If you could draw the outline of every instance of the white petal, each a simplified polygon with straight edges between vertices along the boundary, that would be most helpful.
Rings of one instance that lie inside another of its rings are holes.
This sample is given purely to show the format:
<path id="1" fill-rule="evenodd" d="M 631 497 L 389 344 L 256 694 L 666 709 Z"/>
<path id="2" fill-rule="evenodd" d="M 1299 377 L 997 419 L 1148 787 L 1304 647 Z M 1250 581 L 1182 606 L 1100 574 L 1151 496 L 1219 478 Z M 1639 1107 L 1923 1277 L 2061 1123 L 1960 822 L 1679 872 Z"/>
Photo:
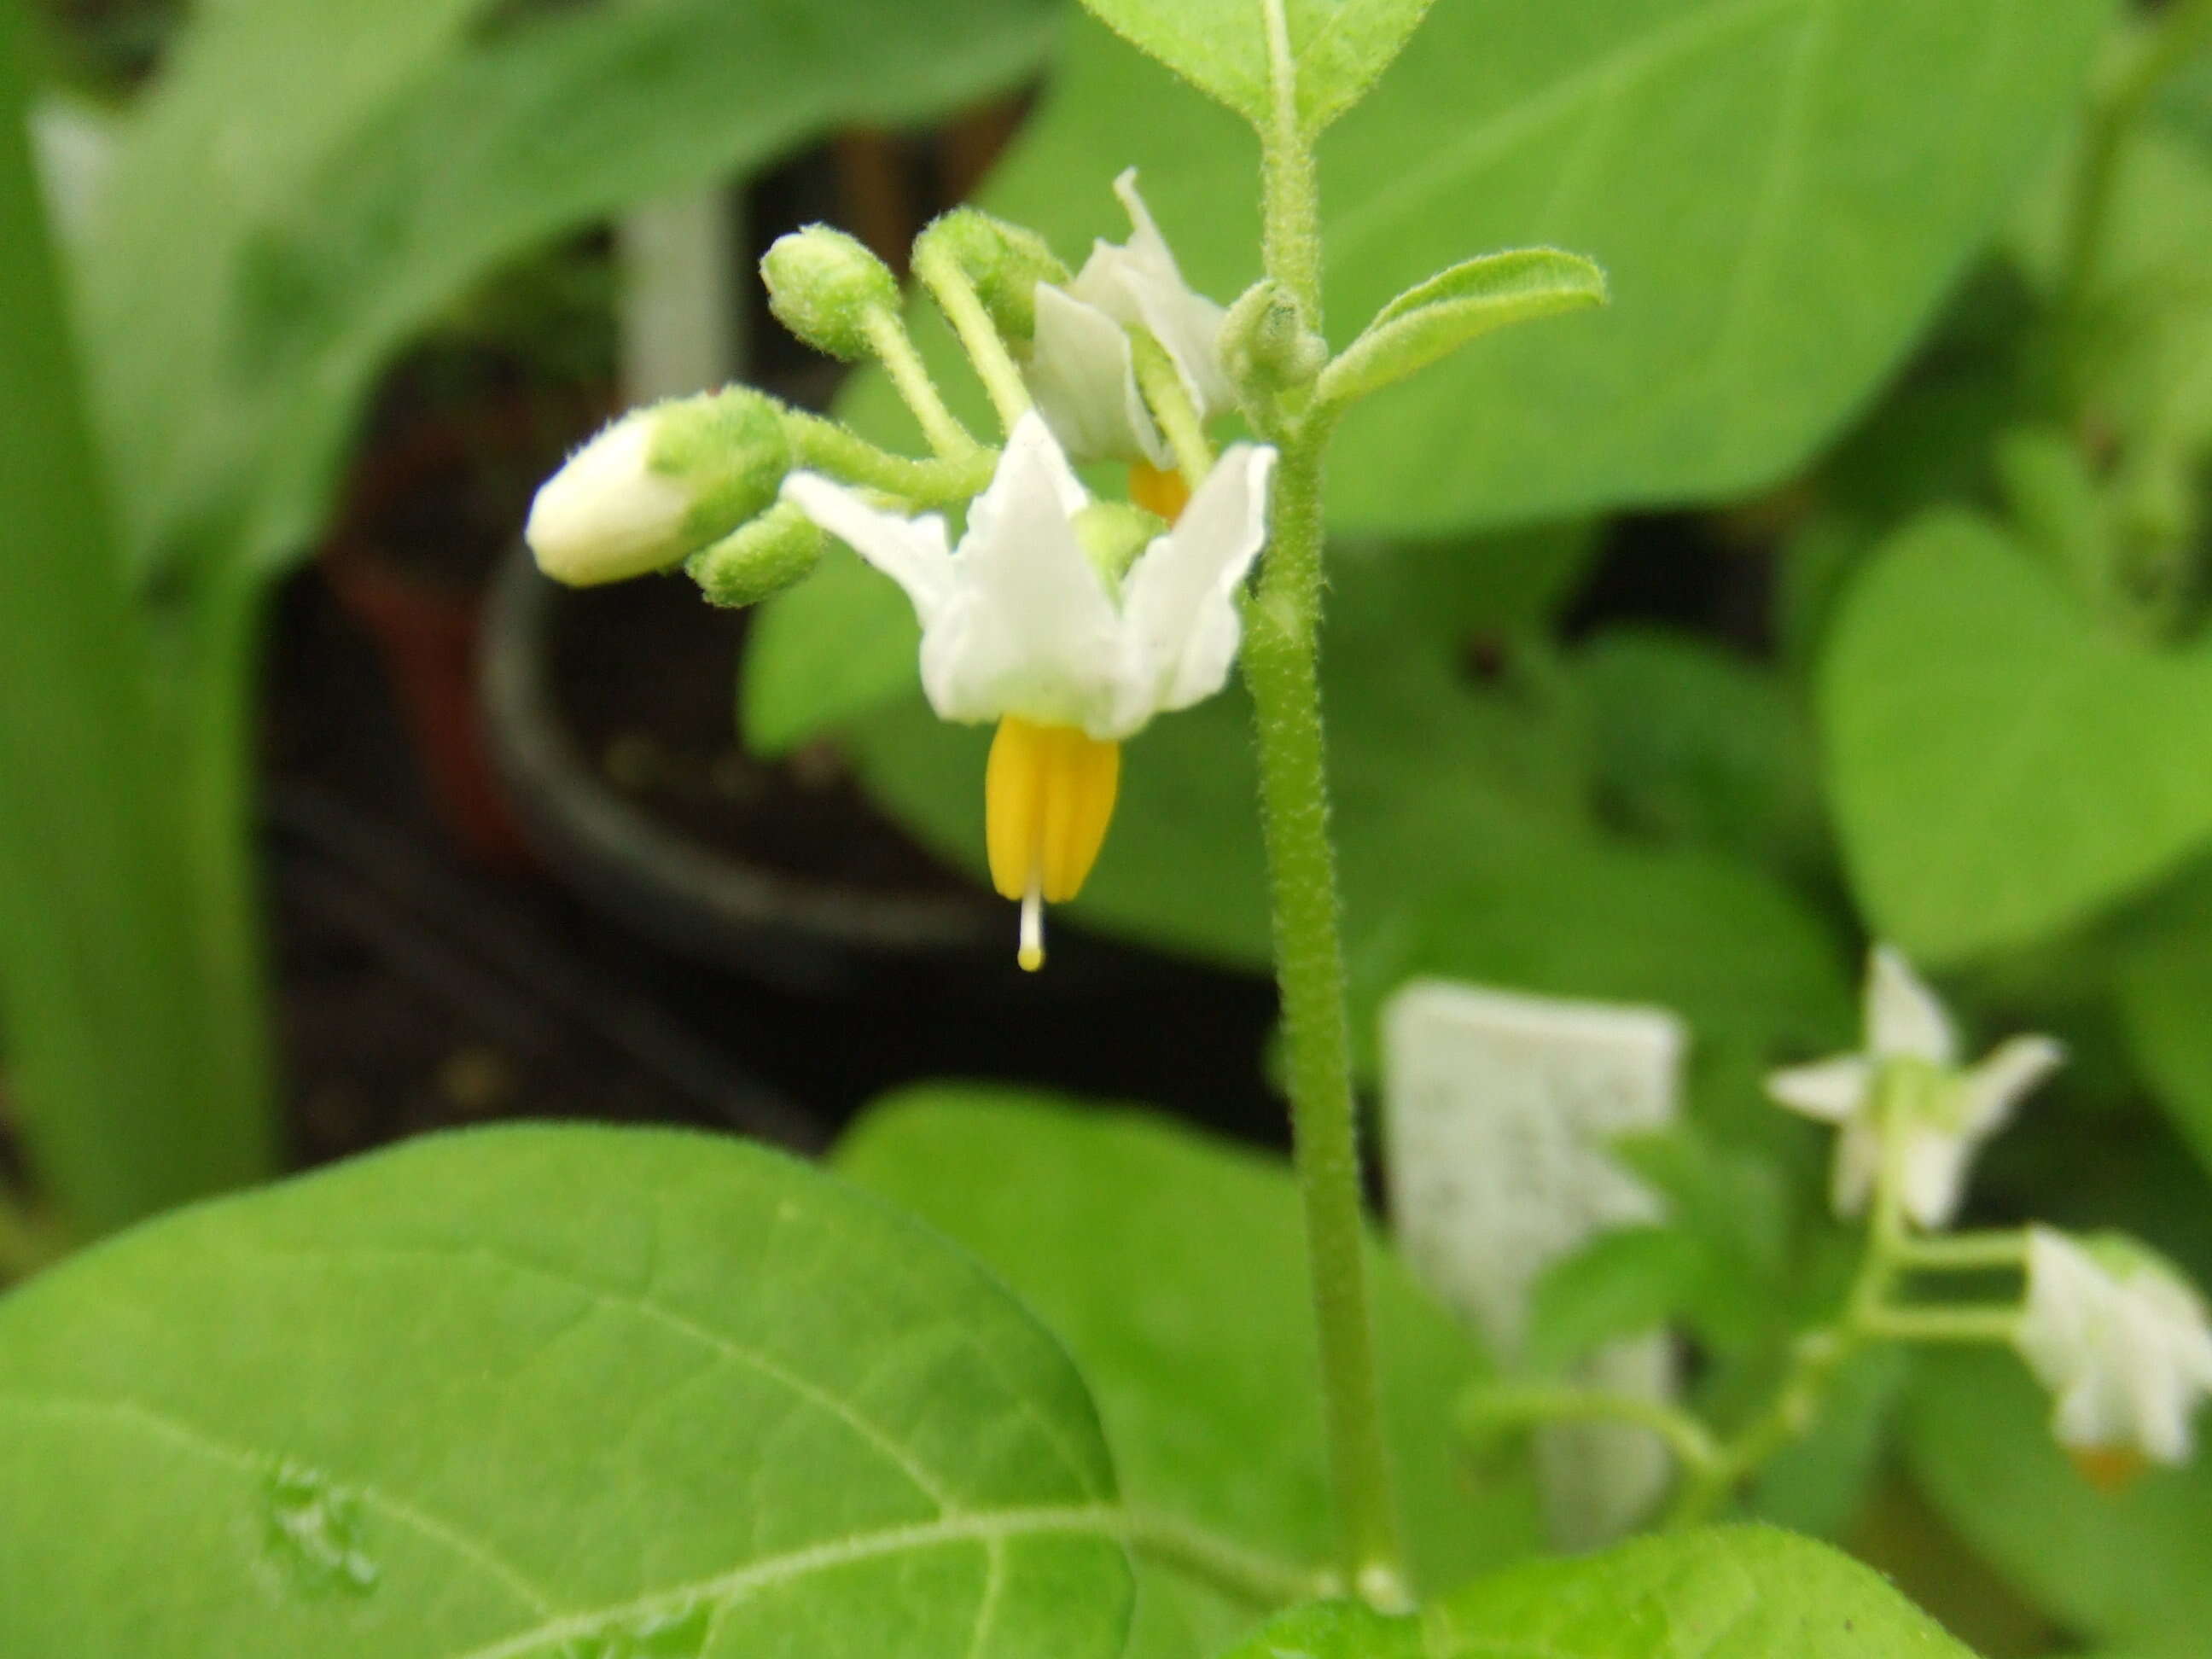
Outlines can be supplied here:
<path id="1" fill-rule="evenodd" d="M 957 582 L 943 519 L 935 514 L 912 520 L 872 506 L 860 494 L 825 477 L 803 472 L 792 474 L 783 483 L 781 495 L 798 506 L 817 526 L 847 543 L 868 562 L 894 580 L 905 590 L 925 630 L 933 626 L 953 596 Z"/>
<path id="2" fill-rule="evenodd" d="M 2094 1334 L 2113 1290 L 2111 1282 L 2087 1252 L 2057 1230 L 2035 1225 L 2028 1230 L 2027 1306 L 2014 1340 L 2024 1358 L 2046 1387 L 2055 1391 L 2067 1388 L 2074 1378 L 2093 1365 Z"/>
<path id="3" fill-rule="evenodd" d="M 581 448 L 536 493 L 524 535 L 544 574 L 574 586 L 629 579 L 664 567 L 682 556 L 684 549 L 674 541 L 693 503 L 689 493 L 674 481 L 654 473 L 648 465 L 654 430 L 649 410 L 635 410 L 611 424 Z"/>
<path id="4" fill-rule="evenodd" d="M 1902 1159 L 1902 1199 L 1906 1212 L 1923 1228 L 1937 1231 L 1948 1225 L 1955 1215 L 1964 1195 L 1966 1176 L 1974 1146 L 1965 1137 L 1923 1128 L 1909 1135 Z"/>
<path id="5" fill-rule="evenodd" d="M 1875 1070 L 1874 1063 L 1863 1055 L 1851 1054 L 1770 1073 L 1765 1081 L 1768 1095 L 1781 1105 L 1820 1121 L 1840 1123 L 1861 1112 L 1869 1105 Z"/>
<path id="6" fill-rule="evenodd" d="M 1831 1182 L 1832 1206 L 1838 1217 L 1853 1217 L 1863 1212 L 1879 1170 L 1881 1154 L 1881 1140 L 1868 1118 L 1856 1117 L 1847 1121 L 1838 1137 Z"/>
<path id="7" fill-rule="evenodd" d="M 2192 1448 L 2190 1422 L 2196 1391 L 2183 1373 L 2157 1310 L 2148 1304 L 2124 1295 L 2115 1322 L 2115 1343 L 2119 1351 L 2121 1380 L 2137 1433 L 2133 1437 L 2153 1460 L 2170 1464 L 2185 1462 Z"/>
<path id="8" fill-rule="evenodd" d="M 1145 326 L 1165 349 L 1202 417 L 1231 406 L 1235 396 L 1219 362 L 1219 335 L 1226 311 L 1190 288 L 1137 190 L 1133 167 L 1119 175 L 1114 187 L 1132 220 L 1133 234 L 1125 246 L 1098 242 L 1069 292 L 1123 324 Z"/>
<path id="9" fill-rule="evenodd" d="M 1068 453 L 1082 459 L 1144 459 L 1163 468 L 1170 463 L 1169 453 L 1145 404 L 1135 377 L 1131 343 L 1124 325 L 1106 313 L 1047 283 L 1036 288 L 1036 319 L 1035 340 L 1024 378 L 1049 428 Z"/>
<path id="10" fill-rule="evenodd" d="M 1139 726 L 1154 714 L 1183 708 L 1218 691 L 1225 682 L 1242 632 L 1235 596 L 1266 539 L 1269 487 L 1277 452 L 1267 446 L 1238 445 L 1224 454 L 1200 485 L 1174 528 L 1152 544 L 1133 566 L 1125 585 L 1122 614 L 1135 675 L 1124 716 Z"/>
<path id="11" fill-rule="evenodd" d="M 1946 1011 L 1932 992 L 1918 979 L 1901 954 L 1890 946 L 1881 945 L 1871 955 L 1865 994 L 1865 1018 L 1869 1050 L 1878 1058 L 1912 1057 L 1947 1069 L 1956 1064 L 1956 1039 Z"/>
<path id="12" fill-rule="evenodd" d="M 923 686 L 938 714 L 951 720 L 977 721 L 1013 714 L 1043 723 L 1079 726 L 1089 731 L 1110 725 L 1118 690 L 1127 678 L 1120 617 L 1099 574 L 1082 550 L 1070 518 L 1086 499 L 1042 418 L 1032 412 L 1018 422 L 992 483 L 970 507 L 969 531 L 955 556 L 960 592 L 936 627 L 926 627 L 922 653 Z"/>
<path id="13" fill-rule="evenodd" d="M 2008 1039 L 1966 1073 L 1960 1082 L 1965 1093 L 1964 1126 L 1970 1133 L 1983 1137 L 2008 1123 L 2021 1100 L 2065 1060 L 2064 1047 L 2051 1037 L 2033 1034 Z"/>

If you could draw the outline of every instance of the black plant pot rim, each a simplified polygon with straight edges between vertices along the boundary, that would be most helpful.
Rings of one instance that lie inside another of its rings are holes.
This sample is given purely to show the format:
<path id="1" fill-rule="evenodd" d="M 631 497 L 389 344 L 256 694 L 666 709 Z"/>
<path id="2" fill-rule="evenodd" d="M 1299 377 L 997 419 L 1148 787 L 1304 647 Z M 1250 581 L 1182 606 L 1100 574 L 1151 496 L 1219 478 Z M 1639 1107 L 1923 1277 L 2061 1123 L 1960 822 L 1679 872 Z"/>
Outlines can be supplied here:
<path id="1" fill-rule="evenodd" d="M 565 590 L 541 574 L 519 542 L 503 562 L 488 597 L 478 668 L 480 699 L 493 759 L 532 848 L 586 900 L 667 949 L 791 987 L 832 990 L 884 967 L 1012 955 L 1006 934 L 978 894 L 899 894 L 812 878 L 711 850 L 655 818 L 609 786 L 589 763 L 561 713 L 553 683 L 550 635 L 555 605 Z"/>

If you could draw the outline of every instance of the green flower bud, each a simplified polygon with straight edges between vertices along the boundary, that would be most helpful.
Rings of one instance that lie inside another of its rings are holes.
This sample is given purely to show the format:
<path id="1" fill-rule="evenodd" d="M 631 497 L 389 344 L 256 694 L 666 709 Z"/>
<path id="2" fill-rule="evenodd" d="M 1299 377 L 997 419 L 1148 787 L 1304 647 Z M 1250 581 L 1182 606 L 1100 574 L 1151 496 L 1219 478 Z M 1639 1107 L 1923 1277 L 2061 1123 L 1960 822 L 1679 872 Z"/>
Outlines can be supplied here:
<path id="1" fill-rule="evenodd" d="M 1082 507 L 1073 518 L 1073 529 L 1085 554 L 1110 585 L 1117 585 L 1134 562 L 1155 539 L 1169 532 L 1168 522 L 1140 507 L 1121 501 L 1097 501 Z"/>
<path id="2" fill-rule="evenodd" d="M 672 566 L 769 507 L 793 459 L 779 405 L 750 388 L 734 387 L 634 410 L 597 434 L 538 490 L 524 533 L 543 571 L 571 586 L 617 581 Z"/>
<path id="3" fill-rule="evenodd" d="M 711 604 L 735 609 L 759 603 L 791 586 L 811 573 L 823 554 L 826 538 L 796 505 L 785 501 L 688 559 L 685 568 Z"/>
<path id="4" fill-rule="evenodd" d="M 1296 296 L 1273 283 L 1264 280 L 1246 291 L 1231 307 L 1223 323 L 1219 346 L 1224 368 L 1248 408 L 1264 408 L 1285 392 L 1310 387 L 1329 360 L 1328 344 L 1311 327 Z"/>
<path id="5" fill-rule="evenodd" d="M 917 267 L 926 259 L 945 258 L 967 276 L 1000 332 L 1010 340 L 1025 343 L 1035 336 L 1035 289 L 1039 281 L 1064 285 L 1072 280 L 1067 268 L 1037 234 L 970 207 L 961 207 L 935 219 L 916 240 L 915 252 Z"/>
<path id="6" fill-rule="evenodd" d="M 835 357 L 853 362 L 872 354 L 867 322 L 872 313 L 896 311 L 899 301 L 898 283 L 888 267 L 854 237 L 817 223 L 777 239 L 763 259 L 761 268 L 772 312 L 796 337 Z"/>

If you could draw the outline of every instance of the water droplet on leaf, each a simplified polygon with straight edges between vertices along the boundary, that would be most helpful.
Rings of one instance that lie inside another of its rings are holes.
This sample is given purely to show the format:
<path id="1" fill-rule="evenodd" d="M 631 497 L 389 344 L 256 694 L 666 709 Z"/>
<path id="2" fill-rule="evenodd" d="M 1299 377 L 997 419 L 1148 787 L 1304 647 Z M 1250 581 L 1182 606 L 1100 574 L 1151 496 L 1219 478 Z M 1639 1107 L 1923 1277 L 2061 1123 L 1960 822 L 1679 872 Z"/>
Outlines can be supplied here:
<path id="1" fill-rule="evenodd" d="M 379 1583 L 381 1570 L 365 1549 L 362 1494 L 341 1486 L 319 1470 L 288 1458 L 276 1465 L 267 1478 L 264 1492 L 265 1537 L 270 1552 L 295 1585 L 311 1594 L 367 1595 Z"/>

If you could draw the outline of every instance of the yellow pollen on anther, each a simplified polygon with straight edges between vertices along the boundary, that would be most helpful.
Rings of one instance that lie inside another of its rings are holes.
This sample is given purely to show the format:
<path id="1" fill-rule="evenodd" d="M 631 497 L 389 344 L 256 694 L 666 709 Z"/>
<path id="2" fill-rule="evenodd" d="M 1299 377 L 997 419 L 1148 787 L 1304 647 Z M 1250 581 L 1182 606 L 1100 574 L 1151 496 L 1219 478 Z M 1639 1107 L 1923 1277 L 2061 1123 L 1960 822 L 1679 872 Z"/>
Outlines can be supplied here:
<path id="1" fill-rule="evenodd" d="M 1129 497 L 1133 503 L 1171 525 L 1176 524 L 1191 498 L 1191 489 L 1181 471 L 1159 469 L 1140 460 L 1131 465 L 1129 480 Z"/>
<path id="2" fill-rule="evenodd" d="M 1023 905 L 1018 961 L 1032 972 L 1043 964 L 1042 906 L 1074 898 L 1095 863 L 1109 823 L 1118 788 L 1119 744 L 1094 739 L 1075 727 L 1040 724 L 1010 716 L 1001 720 L 991 750 L 986 776 L 987 852 L 994 887 L 1001 896 Z"/>
<path id="3" fill-rule="evenodd" d="M 2069 1447 L 2067 1455 L 2079 1474 L 2091 1486 L 2106 1495 L 2118 1494 L 2133 1484 L 2148 1468 L 2148 1460 L 2134 1448 L 2124 1446 Z"/>

